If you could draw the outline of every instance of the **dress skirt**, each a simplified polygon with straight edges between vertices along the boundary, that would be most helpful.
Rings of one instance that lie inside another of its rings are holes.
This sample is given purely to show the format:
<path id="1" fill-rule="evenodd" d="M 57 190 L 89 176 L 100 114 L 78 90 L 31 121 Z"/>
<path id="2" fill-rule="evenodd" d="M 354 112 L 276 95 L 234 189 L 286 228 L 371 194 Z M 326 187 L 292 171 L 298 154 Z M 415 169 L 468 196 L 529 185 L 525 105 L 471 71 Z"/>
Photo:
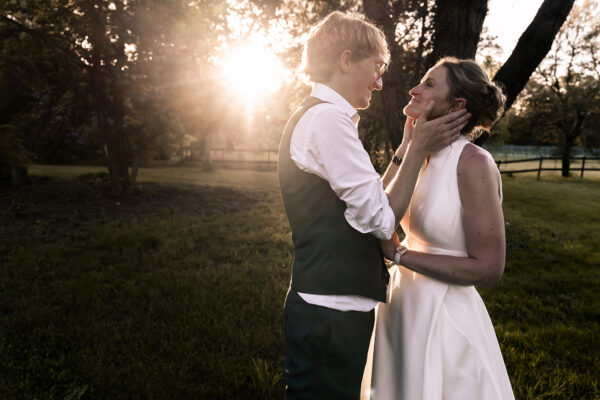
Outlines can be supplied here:
<path id="1" fill-rule="evenodd" d="M 391 268 L 389 303 L 380 303 L 376 310 L 376 323 L 362 385 L 361 399 L 388 400 L 462 400 L 468 399 L 503 400 L 514 399 L 510 383 L 492 323 L 482 299 L 474 287 L 449 284 L 426 277 L 400 266 Z"/>

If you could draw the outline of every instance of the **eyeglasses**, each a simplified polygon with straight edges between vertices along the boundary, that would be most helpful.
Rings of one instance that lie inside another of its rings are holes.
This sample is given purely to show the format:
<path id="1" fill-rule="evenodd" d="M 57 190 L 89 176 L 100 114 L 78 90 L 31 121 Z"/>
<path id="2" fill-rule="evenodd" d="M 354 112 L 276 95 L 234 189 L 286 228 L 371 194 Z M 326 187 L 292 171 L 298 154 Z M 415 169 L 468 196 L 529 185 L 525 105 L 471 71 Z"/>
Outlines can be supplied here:
<path id="1" fill-rule="evenodd" d="M 376 63 L 376 65 L 380 65 L 378 73 L 378 78 L 380 78 L 386 71 L 389 65 L 389 63 L 387 62 L 382 62 L 384 61 Z"/>
<path id="2" fill-rule="evenodd" d="M 379 60 L 375 64 L 375 69 L 377 69 L 378 79 L 385 73 L 389 65 L 389 62 L 387 62 Z M 355 50 L 354 52 L 365 57 L 369 57 L 374 55 L 369 53 L 362 50 Z"/>

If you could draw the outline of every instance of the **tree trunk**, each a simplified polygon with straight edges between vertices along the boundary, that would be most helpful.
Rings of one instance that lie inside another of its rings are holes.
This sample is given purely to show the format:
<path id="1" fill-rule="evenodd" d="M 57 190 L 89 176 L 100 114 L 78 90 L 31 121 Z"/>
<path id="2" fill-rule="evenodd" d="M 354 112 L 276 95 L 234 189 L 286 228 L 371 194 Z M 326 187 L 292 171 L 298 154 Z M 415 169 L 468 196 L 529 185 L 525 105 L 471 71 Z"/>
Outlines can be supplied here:
<path id="1" fill-rule="evenodd" d="M 476 53 L 477 47 L 485 18 L 487 13 L 487 0 L 437 0 L 435 8 L 433 46 L 433 51 L 428 55 L 426 63 L 428 69 L 432 66 L 441 58 L 445 56 L 451 56 L 464 59 L 473 59 Z"/>
<path id="2" fill-rule="evenodd" d="M 90 92 L 97 117 L 99 134 L 105 146 L 105 154 L 107 158 L 107 165 L 113 184 L 114 191 L 119 194 L 129 190 L 130 182 L 127 161 L 128 152 L 123 129 L 124 123 L 124 109 L 122 92 L 114 81 L 115 77 L 111 76 L 110 66 L 105 64 L 104 55 L 106 48 L 105 26 L 100 10 L 91 2 L 86 4 L 92 25 L 90 29 L 90 41 L 92 45 L 91 56 L 92 64 L 89 68 L 89 82 Z"/>
<path id="3" fill-rule="evenodd" d="M 551 48 L 556 35 L 566 19 L 573 5 L 574 0 L 545 0 L 531 23 L 520 38 L 510 57 L 495 75 L 494 80 L 500 82 L 504 85 L 507 98 L 505 108 L 509 109 L 517 96 L 527 83 L 531 75 Z"/>
<path id="4" fill-rule="evenodd" d="M 562 162 L 562 177 L 570 177 L 570 162 L 571 150 L 574 144 L 576 139 L 580 136 L 585 116 L 583 112 L 579 111 L 577 114 L 577 120 L 569 127 L 567 132 L 565 132 L 565 144 L 563 149 Z M 564 126 L 568 126 L 566 123 Z"/>
<path id="5" fill-rule="evenodd" d="M 139 154 L 135 151 L 132 157 L 133 157 L 133 159 L 131 167 L 131 174 L 130 181 L 133 186 L 137 185 L 136 184 L 139 167 Z"/>
<path id="6" fill-rule="evenodd" d="M 131 186 L 127 161 L 127 153 L 124 142 L 123 134 L 120 132 L 115 132 L 115 128 L 113 126 L 110 133 L 105 133 L 104 136 L 107 160 L 107 164 L 112 181 L 115 193 L 120 194 L 129 190 Z"/>
<path id="7" fill-rule="evenodd" d="M 571 146 L 566 144 L 563 150 L 562 161 L 562 168 L 561 172 L 563 177 L 569 177 L 570 175 L 570 160 Z"/>
<path id="8" fill-rule="evenodd" d="M 385 105 L 381 117 L 383 120 L 391 142 L 394 149 L 401 143 L 403 135 L 403 129 L 405 118 L 402 110 L 405 102 L 405 95 L 402 94 L 408 90 L 403 82 L 403 78 L 407 75 L 398 61 L 401 50 L 396 42 L 396 23 L 392 18 L 392 12 L 390 3 L 385 0 L 363 0 L 363 6 L 365 15 L 378 26 L 381 28 L 385 35 L 390 48 L 391 62 L 383 78 L 384 86 L 381 95 L 381 101 Z"/>
<path id="9" fill-rule="evenodd" d="M 129 173 L 130 154 L 131 154 L 128 138 L 125 131 L 125 108 L 123 91 L 119 84 L 117 77 L 111 76 L 110 78 L 111 87 L 109 109 L 112 125 L 112 133 L 114 140 L 113 156 L 115 157 L 114 164 L 118 166 L 118 171 L 117 175 L 120 182 L 120 186 L 116 192 L 120 193 L 123 191 L 128 191 L 132 185 Z"/>
<path id="10" fill-rule="evenodd" d="M 433 53 L 428 56 L 426 64 L 432 64 L 440 57 L 448 55 L 463 58 L 474 58 L 477 46 L 487 10 L 487 0 L 437 0 L 436 5 L 437 12 L 434 21 L 435 32 Z M 391 63 L 384 77 L 384 87 L 382 93 L 382 102 L 385 106 L 381 116 L 390 139 L 393 148 L 397 147 L 402 140 L 405 117 L 402 110 L 408 99 L 408 91 L 411 87 L 412 82 L 407 82 L 407 69 L 412 66 L 402 65 L 399 61 L 402 50 L 396 42 L 396 22 L 392 16 L 391 2 L 385 0 L 363 0 L 363 6 L 365 15 L 383 30 L 390 47 Z M 417 59 L 413 66 L 415 73 L 423 67 L 421 59 Z M 424 18 L 427 14 L 427 0 L 420 11 Z M 422 56 L 423 48 L 417 48 L 417 57 Z M 416 78 L 421 79 L 422 71 L 416 74 Z"/>
<path id="11" fill-rule="evenodd" d="M 561 173 L 562 177 L 570 177 L 570 162 L 571 152 L 576 136 L 571 137 L 568 132 L 565 136 L 565 141 L 562 154 L 562 158 Z"/>

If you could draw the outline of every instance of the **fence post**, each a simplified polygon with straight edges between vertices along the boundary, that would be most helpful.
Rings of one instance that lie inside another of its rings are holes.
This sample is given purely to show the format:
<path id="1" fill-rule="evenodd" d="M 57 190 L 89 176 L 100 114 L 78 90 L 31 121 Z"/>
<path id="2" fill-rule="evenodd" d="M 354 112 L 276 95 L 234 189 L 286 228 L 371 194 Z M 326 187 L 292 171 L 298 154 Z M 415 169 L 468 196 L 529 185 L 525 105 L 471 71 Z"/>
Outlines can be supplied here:
<path id="1" fill-rule="evenodd" d="M 497 163 L 497 167 L 499 171 L 500 170 L 500 166 L 502 161 L 500 160 L 499 160 L 495 163 Z"/>
<path id="2" fill-rule="evenodd" d="M 540 156 L 539 165 L 538 169 L 537 180 L 540 180 L 540 176 L 542 168 L 543 156 Z"/>
<path id="3" fill-rule="evenodd" d="M 586 158 L 584 154 L 582 161 L 581 171 L 580 178 L 581 179 L 583 178 L 585 167 L 585 162 Z"/>

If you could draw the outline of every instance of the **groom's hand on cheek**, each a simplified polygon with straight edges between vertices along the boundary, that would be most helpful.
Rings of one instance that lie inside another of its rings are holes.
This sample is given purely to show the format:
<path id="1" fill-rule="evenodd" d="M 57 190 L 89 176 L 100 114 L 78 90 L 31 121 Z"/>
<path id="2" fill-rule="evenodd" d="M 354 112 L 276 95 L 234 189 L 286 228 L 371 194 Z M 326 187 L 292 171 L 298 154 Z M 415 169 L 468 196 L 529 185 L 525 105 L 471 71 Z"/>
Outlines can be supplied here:
<path id="1" fill-rule="evenodd" d="M 418 151 L 428 154 L 438 151 L 457 140 L 460 135 L 461 130 L 465 127 L 471 115 L 464 108 L 453 112 L 447 115 L 431 120 L 429 118 L 435 105 L 431 100 L 426 106 L 423 113 L 416 121 L 412 143 L 416 146 Z"/>

